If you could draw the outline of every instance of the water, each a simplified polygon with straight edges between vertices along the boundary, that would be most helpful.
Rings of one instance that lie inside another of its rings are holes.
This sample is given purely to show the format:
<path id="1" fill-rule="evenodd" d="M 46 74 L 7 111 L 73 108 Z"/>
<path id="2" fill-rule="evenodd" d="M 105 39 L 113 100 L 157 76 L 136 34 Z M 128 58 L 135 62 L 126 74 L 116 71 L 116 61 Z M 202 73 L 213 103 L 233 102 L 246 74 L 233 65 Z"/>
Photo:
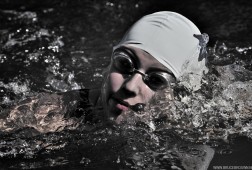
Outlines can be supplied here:
<path id="1" fill-rule="evenodd" d="M 204 164 L 201 158 L 210 160 L 212 150 L 205 145 L 211 146 L 215 151 L 215 155 L 209 169 L 217 165 L 250 165 L 251 150 L 252 88 L 252 69 L 251 18 L 250 12 L 252 5 L 250 1 L 218 1 L 204 2 L 197 0 L 188 2 L 158 1 L 97 1 L 71 1 L 44 1 L 40 3 L 29 1 L 0 1 L 0 110 L 3 117 L 5 109 L 28 96 L 33 96 L 43 92 L 63 92 L 71 90 L 86 88 L 98 88 L 102 81 L 102 71 L 108 65 L 112 48 L 118 41 L 129 26 L 140 17 L 148 13 L 160 10 L 170 10 L 180 12 L 194 21 L 202 30 L 210 35 L 209 54 L 209 72 L 203 79 L 201 89 L 193 93 L 177 84 L 174 89 L 174 96 L 158 96 L 149 107 L 148 111 L 138 115 L 130 113 L 136 119 L 128 119 L 124 125 L 104 124 L 98 124 L 92 127 L 81 125 L 75 130 L 66 129 L 62 131 L 43 133 L 30 127 L 21 126 L 13 131 L 1 131 L 0 150 L 0 164 L 3 169 L 180 169 L 196 169 Z M 164 97 L 175 98 L 174 101 L 164 100 Z"/>

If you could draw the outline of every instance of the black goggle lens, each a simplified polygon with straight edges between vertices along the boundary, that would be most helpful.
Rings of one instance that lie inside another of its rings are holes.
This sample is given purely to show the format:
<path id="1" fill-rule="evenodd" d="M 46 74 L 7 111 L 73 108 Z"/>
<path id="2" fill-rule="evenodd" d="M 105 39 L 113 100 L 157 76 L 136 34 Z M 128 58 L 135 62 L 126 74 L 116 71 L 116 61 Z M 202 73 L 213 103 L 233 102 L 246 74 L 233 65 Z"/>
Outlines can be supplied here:
<path id="1" fill-rule="evenodd" d="M 147 74 L 149 75 L 147 76 L 145 81 L 147 85 L 151 88 L 156 90 L 159 89 L 163 89 L 168 86 L 170 85 L 170 81 L 163 75 L 161 74 L 163 73 L 149 73 L 151 74 Z"/>
<path id="2" fill-rule="evenodd" d="M 135 68 L 133 63 L 130 58 L 126 55 L 121 53 L 117 54 L 115 54 L 113 59 L 115 60 L 113 61 L 114 63 L 115 68 L 122 73 L 129 74 L 134 72 L 134 68 Z"/>

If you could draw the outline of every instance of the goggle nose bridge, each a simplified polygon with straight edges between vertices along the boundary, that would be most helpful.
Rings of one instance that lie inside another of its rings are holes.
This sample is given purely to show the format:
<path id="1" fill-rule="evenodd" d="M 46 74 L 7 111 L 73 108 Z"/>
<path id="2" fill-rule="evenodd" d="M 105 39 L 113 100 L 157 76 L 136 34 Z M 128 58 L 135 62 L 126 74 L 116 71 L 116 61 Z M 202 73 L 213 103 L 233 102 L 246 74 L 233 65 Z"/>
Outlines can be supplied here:
<path id="1" fill-rule="evenodd" d="M 143 80 L 147 80 L 148 79 L 148 75 L 142 72 L 135 68 L 134 67 L 132 73 L 136 73 L 140 74 L 143 78 Z"/>

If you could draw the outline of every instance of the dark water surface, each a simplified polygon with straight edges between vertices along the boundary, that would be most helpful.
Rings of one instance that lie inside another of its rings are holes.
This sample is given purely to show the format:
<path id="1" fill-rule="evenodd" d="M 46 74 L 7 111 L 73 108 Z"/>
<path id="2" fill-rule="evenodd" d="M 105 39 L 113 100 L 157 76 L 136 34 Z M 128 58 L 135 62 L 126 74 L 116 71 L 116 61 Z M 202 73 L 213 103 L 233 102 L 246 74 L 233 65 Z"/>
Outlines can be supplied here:
<path id="1" fill-rule="evenodd" d="M 6 132 L 1 129 L 0 136 L 0 169 L 151 169 L 195 169 L 204 164 L 204 159 L 211 159 L 207 153 L 210 148 L 204 148 L 205 144 L 215 149 L 215 155 L 208 169 L 213 169 L 217 166 L 251 166 L 252 148 L 251 142 L 252 134 L 252 23 L 252 1 L 246 0 L 218 0 L 204 1 L 200 0 L 182 1 L 140 0 L 104 1 L 92 0 L 76 1 L 58 0 L 52 1 L 46 0 L 42 1 L 22 0 L 18 1 L 10 0 L 1 0 L 0 5 L 0 110 L 1 117 L 7 107 L 28 96 L 43 92 L 62 92 L 84 88 L 88 89 L 99 88 L 102 81 L 102 71 L 109 64 L 112 47 L 118 42 L 127 28 L 143 15 L 162 10 L 169 10 L 181 13 L 190 19 L 204 32 L 208 33 L 210 37 L 209 48 L 209 72 L 204 79 L 200 90 L 192 94 L 181 88 L 174 88 L 178 100 L 170 103 L 160 100 L 148 111 L 152 118 L 149 122 L 118 126 L 111 124 L 98 125 L 92 128 L 81 127 L 75 130 L 66 130 L 59 132 L 51 132 L 43 134 L 32 128 L 22 126 L 14 131 Z"/>

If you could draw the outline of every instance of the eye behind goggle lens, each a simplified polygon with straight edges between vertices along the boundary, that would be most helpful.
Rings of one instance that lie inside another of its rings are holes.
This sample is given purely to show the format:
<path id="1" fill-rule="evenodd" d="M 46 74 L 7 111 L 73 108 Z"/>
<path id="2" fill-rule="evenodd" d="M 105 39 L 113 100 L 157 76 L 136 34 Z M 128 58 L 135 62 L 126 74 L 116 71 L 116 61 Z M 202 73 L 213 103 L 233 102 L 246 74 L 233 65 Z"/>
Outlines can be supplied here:
<path id="1" fill-rule="evenodd" d="M 154 90 L 160 90 L 165 88 L 169 86 L 170 85 L 170 81 L 168 77 L 168 76 L 165 75 L 165 73 L 150 73 L 149 75 L 148 73 L 148 78 L 145 79 L 147 80 L 145 80 L 149 87 Z"/>
<path id="2" fill-rule="evenodd" d="M 120 54 L 115 54 L 114 57 L 114 65 L 116 69 L 122 73 L 132 73 L 134 70 L 134 65 L 130 58 L 128 56 L 118 53 Z"/>

